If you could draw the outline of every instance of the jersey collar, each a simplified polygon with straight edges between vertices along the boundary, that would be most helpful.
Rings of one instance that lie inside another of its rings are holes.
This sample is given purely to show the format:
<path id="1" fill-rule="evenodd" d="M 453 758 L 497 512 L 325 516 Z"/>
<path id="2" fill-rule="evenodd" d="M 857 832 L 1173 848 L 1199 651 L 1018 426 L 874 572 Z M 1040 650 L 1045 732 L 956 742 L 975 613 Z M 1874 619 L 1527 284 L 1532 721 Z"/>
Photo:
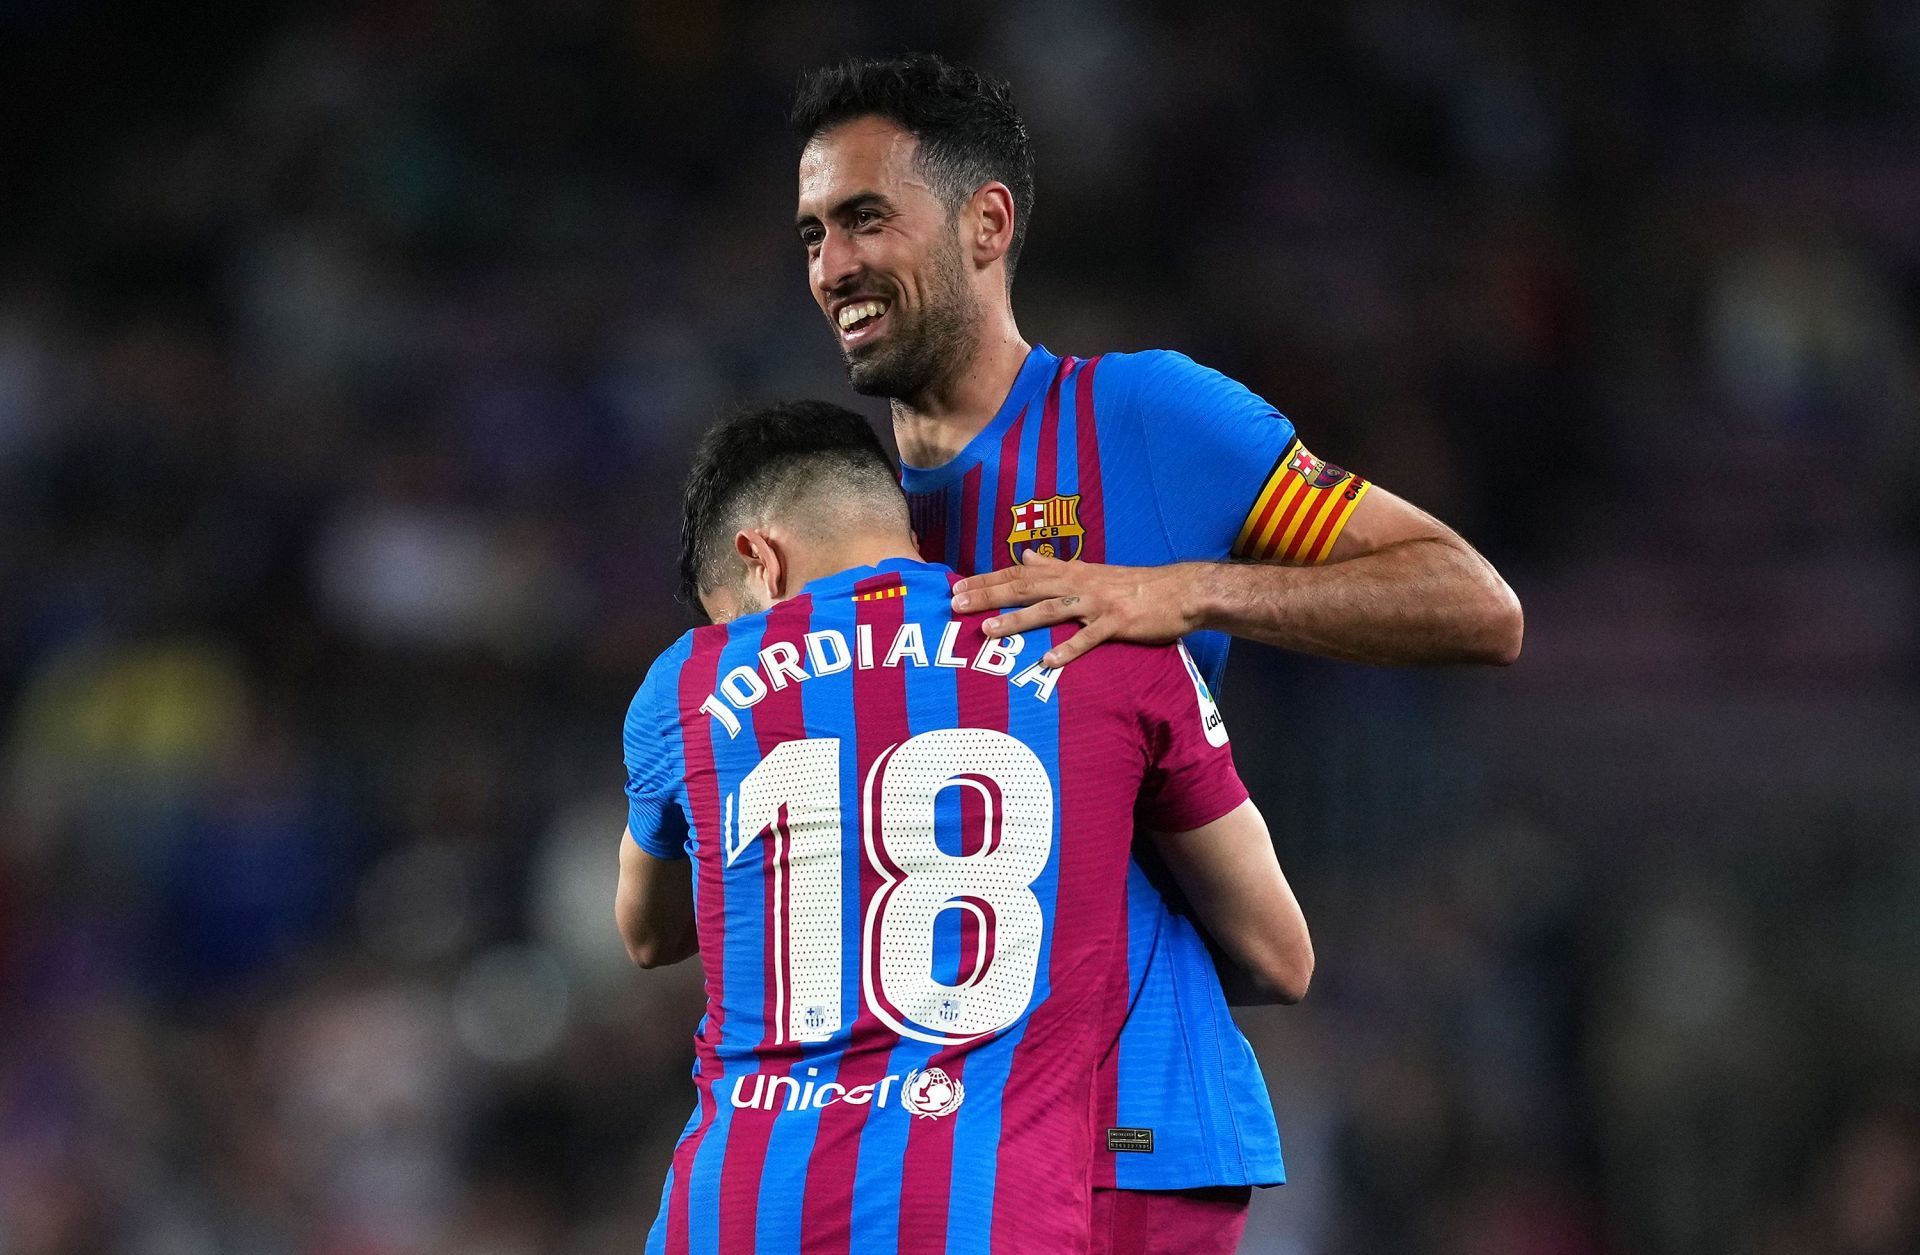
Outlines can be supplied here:
<path id="1" fill-rule="evenodd" d="M 909 493 L 921 493 L 940 489 L 985 460 L 996 450 L 1007 429 L 1051 379 L 1060 359 L 1037 343 L 1031 349 L 1007 396 L 991 422 L 971 439 L 962 450 L 946 463 L 934 468 L 915 467 L 902 462 L 902 488 Z"/>
<path id="2" fill-rule="evenodd" d="M 877 564 L 855 567 L 815 579 L 802 586 L 799 595 L 811 595 L 817 599 L 835 596 L 852 590 L 860 581 L 888 573 L 898 573 L 903 575 L 938 570 L 944 572 L 948 569 L 939 564 L 928 563 L 906 558 L 888 558 Z"/>

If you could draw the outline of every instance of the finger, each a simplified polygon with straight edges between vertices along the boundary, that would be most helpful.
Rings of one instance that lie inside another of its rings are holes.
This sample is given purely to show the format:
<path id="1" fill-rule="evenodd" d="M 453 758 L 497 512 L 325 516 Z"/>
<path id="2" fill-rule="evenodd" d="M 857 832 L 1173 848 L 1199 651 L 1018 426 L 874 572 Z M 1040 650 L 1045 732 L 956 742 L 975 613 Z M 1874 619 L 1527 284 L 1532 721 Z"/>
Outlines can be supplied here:
<path id="1" fill-rule="evenodd" d="M 1072 564 L 1035 550 L 1024 550 L 1020 557 L 1020 564 L 986 574 L 965 577 L 953 586 L 952 608 L 963 613 L 1030 604 L 1067 590 L 1073 577 Z"/>
<path id="2" fill-rule="evenodd" d="M 988 619 L 982 623 L 983 634 L 990 637 L 1014 636 L 1024 632 L 1065 622 L 1076 621 L 1085 613 L 1084 603 L 1077 605 L 1068 599 L 1049 598 L 1022 609 Z"/>
<path id="3" fill-rule="evenodd" d="M 952 604 L 955 611 L 965 613 L 1032 605 L 1067 591 L 1068 583 L 1062 573 L 1020 568 L 1009 568 L 995 574 L 1009 576 L 991 587 L 963 592 L 956 586 Z"/>
<path id="4" fill-rule="evenodd" d="M 1111 630 L 1106 627 L 1104 620 L 1095 620 L 1074 633 L 1066 641 L 1055 644 L 1042 658 L 1043 666 L 1057 670 L 1111 637 Z"/>
<path id="5" fill-rule="evenodd" d="M 1007 573 L 1013 578 L 1000 580 L 990 586 L 976 588 L 964 591 L 956 584 L 951 603 L 953 610 L 959 613 L 973 613 L 1026 605 L 1041 599 L 1044 595 L 1031 588 L 1018 569 L 1009 568 Z"/>
<path id="6" fill-rule="evenodd" d="M 953 586 L 955 592 L 970 592 L 982 589 L 996 587 L 1016 581 L 1022 577 L 1022 569 L 1018 567 L 1010 567 L 985 573 L 975 574 L 962 578 Z"/>

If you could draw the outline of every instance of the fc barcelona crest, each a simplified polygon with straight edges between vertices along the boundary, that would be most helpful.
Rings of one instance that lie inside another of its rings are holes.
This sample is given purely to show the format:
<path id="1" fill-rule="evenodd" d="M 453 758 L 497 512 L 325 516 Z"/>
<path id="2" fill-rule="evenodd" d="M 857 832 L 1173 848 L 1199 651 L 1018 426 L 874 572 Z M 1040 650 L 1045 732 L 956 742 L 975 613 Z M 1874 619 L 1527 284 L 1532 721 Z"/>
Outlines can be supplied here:
<path id="1" fill-rule="evenodd" d="M 1035 499 L 1012 507 L 1012 529 L 1007 539 L 1013 561 L 1017 564 L 1025 551 L 1031 550 L 1063 560 L 1073 560 L 1079 556 L 1085 532 L 1078 518 L 1080 494 Z"/>
<path id="2" fill-rule="evenodd" d="M 1338 484 L 1348 478 L 1351 472 L 1313 456 L 1296 440 L 1293 446 L 1294 452 L 1288 463 L 1288 468 L 1307 481 L 1309 487 L 1313 489 L 1325 489 Z"/>

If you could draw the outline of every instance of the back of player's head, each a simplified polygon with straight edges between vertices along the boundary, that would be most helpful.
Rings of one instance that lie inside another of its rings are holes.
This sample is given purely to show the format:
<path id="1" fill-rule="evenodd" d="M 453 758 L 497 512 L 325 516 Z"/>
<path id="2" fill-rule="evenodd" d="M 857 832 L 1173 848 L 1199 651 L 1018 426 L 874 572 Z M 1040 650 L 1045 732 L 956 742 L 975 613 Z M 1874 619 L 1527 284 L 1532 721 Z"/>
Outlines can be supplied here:
<path id="1" fill-rule="evenodd" d="M 954 213 L 985 183 L 998 180 L 1010 190 L 1015 208 L 1013 238 L 1005 258 L 1008 277 L 1013 274 L 1026 234 L 1034 196 L 1033 158 L 1027 130 L 1004 81 L 925 52 L 889 59 L 851 59 L 807 73 L 800 82 L 791 110 L 792 131 L 802 148 L 820 134 L 842 123 L 873 115 L 886 119 L 917 136 L 917 161 L 950 213 Z"/>
<path id="2" fill-rule="evenodd" d="M 680 594 L 698 609 L 700 595 L 742 577 L 744 565 L 734 547 L 734 537 L 745 528 L 779 523 L 800 536 L 831 543 L 861 529 L 908 529 L 907 510 L 893 464 L 867 420 L 845 408 L 823 401 L 795 400 L 741 410 L 717 422 L 700 441 L 686 482 L 680 557 Z"/>

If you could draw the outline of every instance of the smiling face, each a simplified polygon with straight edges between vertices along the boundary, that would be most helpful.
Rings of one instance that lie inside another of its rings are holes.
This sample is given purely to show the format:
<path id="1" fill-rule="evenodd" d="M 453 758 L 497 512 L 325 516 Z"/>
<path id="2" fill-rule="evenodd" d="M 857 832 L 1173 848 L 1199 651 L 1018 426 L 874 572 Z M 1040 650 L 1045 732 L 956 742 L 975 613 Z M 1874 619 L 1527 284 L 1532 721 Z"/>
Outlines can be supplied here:
<path id="1" fill-rule="evenodd" d="M 855 392 L 894 398 L 913 397 L 949 375 L 972 351 L 981 321 L 960 243 L 957 217 L 948 210 L 916 161 L 918 141 L 913 134 L 885 119 L 868 116 L 835 126 L 809 141 L 800 158 L 797 229 L 808 256 L 811 292 L 835 331 Z"/>

